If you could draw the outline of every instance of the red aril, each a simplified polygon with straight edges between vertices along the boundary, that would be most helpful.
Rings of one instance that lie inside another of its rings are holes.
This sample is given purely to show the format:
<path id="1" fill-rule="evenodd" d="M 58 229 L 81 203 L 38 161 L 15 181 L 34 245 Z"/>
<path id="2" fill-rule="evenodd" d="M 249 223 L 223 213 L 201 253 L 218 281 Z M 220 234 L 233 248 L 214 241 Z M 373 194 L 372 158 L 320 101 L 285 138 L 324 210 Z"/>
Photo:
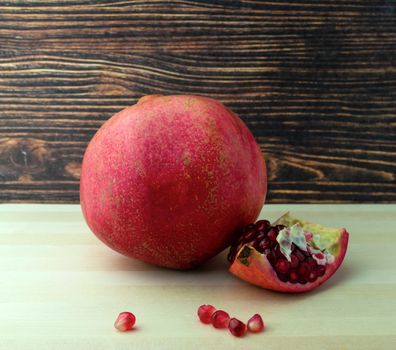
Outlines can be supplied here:
<path id="1" fill-rule="evenodd" d="M 230 320 L 230 317 L 228 313 L 222 310 L 216 310 L 212 315 L 212 323 L 215 328 L 227 328 Z"/>
<path id="2" fill-rule="evenodd" d="M 232 318 L 229 322 L 228 327 L 229 331 L 235 336 L 237 337 L 241 337 L 245 335 L 247 327 L 246 326 L 243 322 L 235 318 Z"/>
<path id="3" fill-rule="evenodd" d="M 136 319 L 135 315 L 130 312 L 123 312 L 118 315 L 118 316 L 114 324 L 114 327 L 118 330 L 122 332 L 128 331 L 132 329 L 136 323 Z"/>
<path id="4" fill-rule="evenodd" d="M 248 320 L 247 324 L 247 328 L 249 332 L 256 333 L 263 331 L 264 327 L 264 323 L 261 316 L 259 314 L 255 314 Z"/>
<path id="5" fill-rule="evenodd" d="M 212 322 L 212 316 L 216 309 L 214 306 L 208 304 L 204 304 L 199 307 L 197 313 L 199 318 L 202 323 L 209 324 Z"/>

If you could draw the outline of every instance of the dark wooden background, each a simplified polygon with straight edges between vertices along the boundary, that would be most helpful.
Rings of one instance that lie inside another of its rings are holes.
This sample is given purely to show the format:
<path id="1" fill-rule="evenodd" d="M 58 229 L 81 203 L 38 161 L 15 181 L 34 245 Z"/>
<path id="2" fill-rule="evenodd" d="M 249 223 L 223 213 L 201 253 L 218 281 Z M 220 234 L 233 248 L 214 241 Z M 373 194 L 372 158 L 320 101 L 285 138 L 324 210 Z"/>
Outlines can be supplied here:
<path id="1" fill-rule="evenodd" d="M 172 94 L 184 93 L 207 95 L 222 101 L 238 113 L 251 129 L 259 142 L 269 165 L 269 202 L 396 202 L 396 1 L 314 0 L 245 1 L 207 0 L 146 1 L 108 0 L 100 1 L 0 0 L 0 202 L 78 202 L 80 164 L 86 144 L 103 122 L 120 109 L 135 103 L 140 96 L 151 93 Z"/>

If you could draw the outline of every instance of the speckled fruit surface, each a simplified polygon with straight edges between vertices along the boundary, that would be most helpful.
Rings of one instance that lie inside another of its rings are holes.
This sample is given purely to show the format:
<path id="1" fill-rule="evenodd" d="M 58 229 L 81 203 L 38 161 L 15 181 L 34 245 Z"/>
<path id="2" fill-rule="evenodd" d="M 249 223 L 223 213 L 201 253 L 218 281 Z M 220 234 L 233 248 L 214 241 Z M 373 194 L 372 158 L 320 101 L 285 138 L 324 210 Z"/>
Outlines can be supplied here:
<path id="1" fill-rule="evenodd" d="M 262 154 L 253 136 L 241 119 L 220 103 L 212 99 L 187 95 L 165 96 L 154 95 L 144 97 L 135 105 L 121 111 L 104 123 L 89 143 L 83 159 L 80 187 L 80 198 L 83 214 L 89 226 L 99 239 L 113 249 L 123 254 L 152 264 L 179 269 L 192 268 L 204 262 L 226 248 L 233 241 L 235 232 L 256 219 L 264 202 L 266 191 L 266 170 Z"/>

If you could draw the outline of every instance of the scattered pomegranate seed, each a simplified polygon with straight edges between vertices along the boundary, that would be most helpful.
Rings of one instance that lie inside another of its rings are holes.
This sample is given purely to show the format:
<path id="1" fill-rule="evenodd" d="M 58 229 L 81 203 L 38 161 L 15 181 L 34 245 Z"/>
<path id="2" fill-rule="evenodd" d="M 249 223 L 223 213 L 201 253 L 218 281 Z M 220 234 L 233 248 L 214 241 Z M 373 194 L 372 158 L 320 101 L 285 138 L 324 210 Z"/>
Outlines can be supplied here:
<path id="1" fill-rule="evenodd" d="M 199 318 L 202 323 L 209 324 L 212 322 L 212 316 L 216 309 L 214 306 L 208 304 L 204 304 L 199 307 L 197 313 Z"/>
<path id="2" fill-rule="evenodd" d="M 227 328 L 229 324 L 230 318 L 229 314 L 226 312 L 222 310 L 216 310 L 212 315 L 212 323 L 215 328 Z"/>
<path id="3" fill-rule="evenodd" d="M 264 330 L 264 323 L 261 316 L 259 314 L 255 314 L 248 320 L 247 325 L 248 331 L 254 333 L 258 333 Z"/>
<path id="4" fill-rule="evenodd" d="M 242 322 L 239 320 L 235 318 L 232 318 L 229 322 L 228 327 L 229 331 L 235 336 L 237 337 L 241 337 L 245 335 L 246 331 L 246 325 Z"/>
<path id="5" fill-rule="evenodd" d="M 123 312 L 118 315 L 118 316 L 114 324 L 115 328 L 120 331 L 123 332 L 131 330 L 134 326 L 136 321 L 136 317 L 130 312 Z"/>

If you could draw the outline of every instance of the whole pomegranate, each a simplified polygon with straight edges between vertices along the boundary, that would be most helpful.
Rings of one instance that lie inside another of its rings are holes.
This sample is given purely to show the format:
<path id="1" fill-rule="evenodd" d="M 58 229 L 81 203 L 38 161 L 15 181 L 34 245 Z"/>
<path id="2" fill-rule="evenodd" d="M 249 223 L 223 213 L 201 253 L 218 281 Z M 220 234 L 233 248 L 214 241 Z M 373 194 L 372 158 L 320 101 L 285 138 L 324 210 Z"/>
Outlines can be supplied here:
<path id="1" fill-rule="evenodd" d="M 90 228 L 106 245 L 123 254 L 152 264 L 178 269 L 192 268 L 204 262 L 230 245 L 238 231 L 257 218 L 264 202 L 266 191 L 266 172 L 264 160 L 255 139 L 240 118 L 219 102 L 208 98 L 184 95 L 168 96 L 152 95 L 143 97 L 136 105 L 126 108 L 105 122 L 89 143 L 83 159 L 80 187 L 80 199 L 83 213 Z"/>

